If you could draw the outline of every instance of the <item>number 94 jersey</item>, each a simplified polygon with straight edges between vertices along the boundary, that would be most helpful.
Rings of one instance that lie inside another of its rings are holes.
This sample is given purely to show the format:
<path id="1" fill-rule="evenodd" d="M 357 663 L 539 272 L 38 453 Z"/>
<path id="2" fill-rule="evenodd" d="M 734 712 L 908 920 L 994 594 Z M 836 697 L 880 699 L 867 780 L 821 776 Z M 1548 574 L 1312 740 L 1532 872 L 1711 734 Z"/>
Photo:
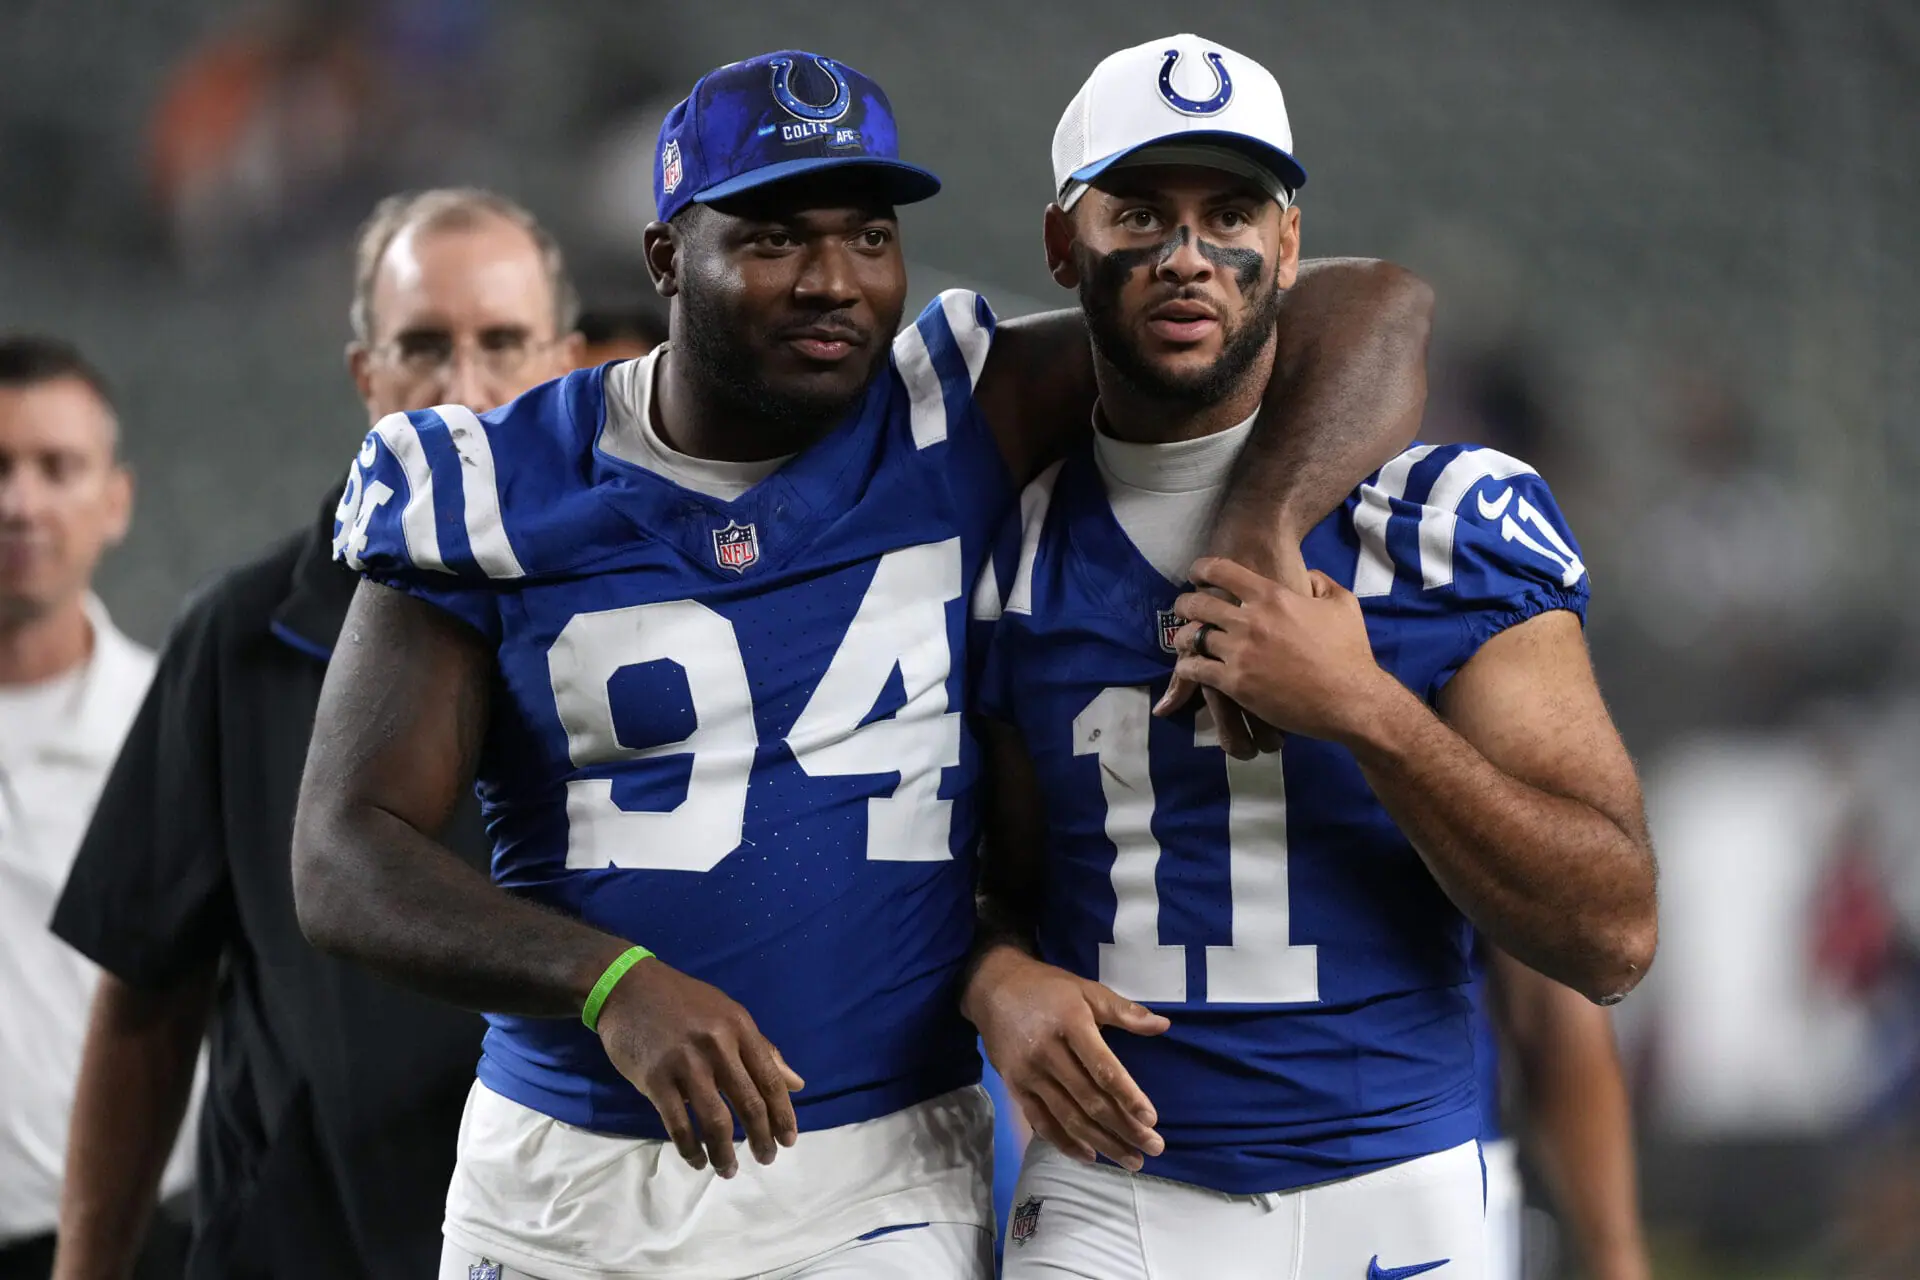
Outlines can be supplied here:
<path id="1" fill-rule="evenodd" d="M 1110 1044 L 1155 1105 L 1167 1149 L 1145 1171 L 1233 1194 L 1267 1193 L 1357 1175 L 1473 1140 L 1479 1129 L 1470 1000 L 1469 927 L 1368 787 L 1350 751 L 1331 743 L 1288 734 L 1280 754 L 1243 762 L 1225 756 L 1203 708 L 1160 720 L 1149 712 L 1171 677 L 1174 587 L 1142 557 L 1116 521 L 1090 454 L 1078 454 L 1028 487 L 1018 525 L 1004 533 L 994 568 L 1011 587 L 994 628 L 979 695 L 983 711 L 1018 728 L 1036 767 L 1048 828 L 1040 943 L 1044 958 L 1169 1015 L 1173 1027 L 1159 1038 L 1109 1032 Z M 1305 560 L 1358 594 L 1377 660 L 1428 703 L 1491 635 L 1549 609 L 1585 612 L 1586 572 L 1545 486 L 1527 465 L 1488 449 L 1418 446 L 1392 461 L 1306 538 Z"/>
<path id="2" fill-rule="evenodd" d="M 651 365 L 574 372 L 480 418 L 454 406 L 383 419 L 364 442 L 341 506 L 335 553 L 374 579 L 452 611 L 497 648 L 497 675 L 477 783 L 494 848 L 493 879 L 509 891 L 649 947 L 668 963 L 739 999 L 808 1084 L 794 1099 L 803 1130 L 877 1118 L 979 1079 L 973 1035 L 957 1012 L 953 984 L 971 940 L 974 746 L 963 728 L 965 592 L 1013 502 L 1012 484 L 972 395 L 991 343 L 993 316 L 972 293 L 943 294 L 900 338 L 852 419 L 732 501 L 688 490 L 641 464 Z M 632 1137 L 664 1138 L 657 1116 L 577 1020 L 490 1016 L 479 1076 L 495 1092 L 573 1126 Z"/>

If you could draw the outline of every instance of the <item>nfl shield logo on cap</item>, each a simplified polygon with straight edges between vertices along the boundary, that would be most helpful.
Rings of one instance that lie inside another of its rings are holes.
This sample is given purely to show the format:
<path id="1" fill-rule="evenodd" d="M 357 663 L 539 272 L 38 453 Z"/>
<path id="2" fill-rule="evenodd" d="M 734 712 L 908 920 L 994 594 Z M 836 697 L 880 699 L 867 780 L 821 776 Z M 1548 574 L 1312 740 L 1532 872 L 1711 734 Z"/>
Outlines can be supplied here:
<path id="1" fill-rule="evenodd" d="M 744 525 L 731 521 L 727 526 L 713 531 L 713 542 L 716 560 L 721 567 L 740 572 L 758 560 L 756 527 L 752 522 Z"/>
<path id="2" fill-rule="evenodd" d="M 483 1258 L 480 1262 L 469 1267 L 468 1272 L 468 1280 L 501 1280 L 501 1265 Z"/>
<path id="3" fill-rule="evenodd" d="M 663 192 L 670 194 L 677 190 L 683 177 L 683 170 L 679 142 L 675 140 L 669 142 L 663 150 L 661 157 L 661 183 Z"/>

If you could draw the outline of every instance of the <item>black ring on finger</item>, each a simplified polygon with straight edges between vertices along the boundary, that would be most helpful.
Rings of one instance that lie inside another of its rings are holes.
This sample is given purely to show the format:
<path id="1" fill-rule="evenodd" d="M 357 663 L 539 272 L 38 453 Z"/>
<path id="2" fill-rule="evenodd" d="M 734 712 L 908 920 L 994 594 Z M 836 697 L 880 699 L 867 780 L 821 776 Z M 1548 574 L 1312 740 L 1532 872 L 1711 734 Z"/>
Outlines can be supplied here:
<path id="1" fill-rule="evenodd" d="M 1206 643 L 1209 633 L 1221 630 L 1217 625 L 1209 622 L 1203 622 L 1195 635 L 1192 647 L 1194 653 L 1203 658 L 1210 660 L 1218 660 L 1209 650 Z"/>

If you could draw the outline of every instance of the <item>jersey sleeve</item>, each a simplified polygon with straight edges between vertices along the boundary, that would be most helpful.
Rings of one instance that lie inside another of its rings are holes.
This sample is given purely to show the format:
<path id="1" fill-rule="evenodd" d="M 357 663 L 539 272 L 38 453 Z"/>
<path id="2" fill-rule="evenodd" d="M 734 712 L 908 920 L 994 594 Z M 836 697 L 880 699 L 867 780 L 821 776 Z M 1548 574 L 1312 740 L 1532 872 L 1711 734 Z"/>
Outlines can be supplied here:
<path id="1" fill-rule="evenodd" d="M 1012 640 L 1007 635 L 1006 592 L 1017 569 L 1020 547 L 1020 521 L 1012 518 L 1002 524 L 971 598 L 968 628 L 969 667 L 972 673 L 973 698 L 970 709 L 993 720 L 1011 721 L 1012 705 L 1007 649 Z"/>
<path id="2" fill-rule="evenodd" d="M 490 639 L 500 634 L 494 586 L 525 576 L 504 518 L 493 430 L 497 412 L 482 419 L 461 406 L 445 405 L 434 409 L 394 414 L 379 421 L 364 439 L 349 472 L 335 520 L 334 556 L 373 580 L 415 596 L 454 614 Z"/>
<path id="3" fill-rule="evenodd" d="M 988 361 L 997 321 L 984 296 L 957 288 L 939 294 L 893 342 L 892 362 L 908 397 L 910 427 L 915 447 L 940 467 L 961 511 L 980 526 L 973 531 L 980 537 L 992 536 L 1015 496 L 1014 481 L 973 395 Z"/>
<path id="4" fill-rule="evenodd" d="M 969 629 L 970 664 L 974 675 L 973 711 L 1007 723 L 1016 723 L 1018 702 L 1013 686 L 1014 649 L 1025 621 L 1031 617 L 1035 566 L 1056 483 L 1064 464 L 1057 461 L 1021 492 L 1018 511 L 1002 521 L 971 599 Z"/>
<path id="5" fill-rule="evenodd" d="M 1455 446 L 1435 452 L 1420 469 L 1431 482 L 1421 502 L 1405 512 L 1415 525 L 1394 538 L 1394 594 L 1403 598 L 1411 635 L 1420 642 L 1396 646 L 1403 680 L 1431 701 L 1488 640 L 1508 628 L 1551 610 L 1568 610 L 1584 623 L 1589 597 L 1588 574 L 1577 543 L 1546 482 L 1527 463 L 1490 449 Z"/>

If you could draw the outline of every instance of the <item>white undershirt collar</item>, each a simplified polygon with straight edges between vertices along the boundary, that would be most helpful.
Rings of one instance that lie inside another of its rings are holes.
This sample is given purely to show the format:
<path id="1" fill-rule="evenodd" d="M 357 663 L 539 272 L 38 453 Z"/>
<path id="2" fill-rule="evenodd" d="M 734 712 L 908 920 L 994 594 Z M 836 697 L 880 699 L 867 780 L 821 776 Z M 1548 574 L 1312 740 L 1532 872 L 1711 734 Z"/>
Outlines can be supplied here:
<path id="1" fill-rule="evenodd" d="M 663 439 L 653 421 L 652 404 L 657 370 L 669 344 L 663 343 L 648 355 L 612 366 L 605 375 L 606 420 L 599 446 L 613 456 L 654 473 L 688 490 L 726 501 L 736 500 L 796 455 L 744 462 L 701 458 L 676 450 Z"/>
<path id="2" fill-rule="evenodd" d="M 1094 452 L 1102 474 L 1109 482 L 1152 493 L 1189 493 L 1219 488 L 1224 484 L 1253 427 L 1259 411 L 1234 426 L 1198 438 L 1164 443 L 1139 443 L 1123 441 L 1107 433 L 1097 406 L 1094 417 Z"/>

